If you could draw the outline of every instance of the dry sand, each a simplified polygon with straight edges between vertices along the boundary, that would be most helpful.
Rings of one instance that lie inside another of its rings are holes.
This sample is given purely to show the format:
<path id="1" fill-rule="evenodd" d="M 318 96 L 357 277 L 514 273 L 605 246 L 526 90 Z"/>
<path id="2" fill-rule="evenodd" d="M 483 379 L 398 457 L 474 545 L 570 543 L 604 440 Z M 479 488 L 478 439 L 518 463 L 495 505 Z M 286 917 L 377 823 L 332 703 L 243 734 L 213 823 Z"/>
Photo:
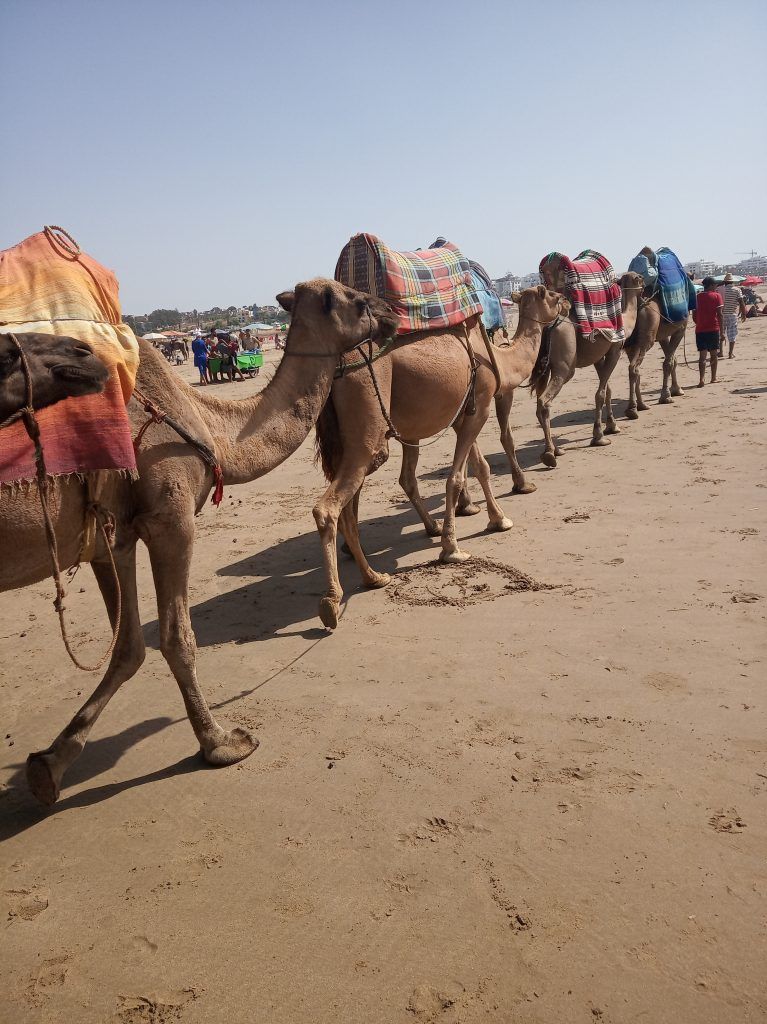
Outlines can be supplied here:
<path id="1" fill-rule="evenodd" d="M 0 598 L 2 888 L 1 1021 L 145 1024 L 347 1024 L 351 1022 L 732 1024 L 767 1020 L 765 935 L 767 760 L 764 679 L 767 323 L 742 326 L 736 360 L 722 363 L 720 384 L 695 391 L 696 372 L 681 366 L 686 397 L 659 407 L 660 357 L 656 347 L 645 362 L 645 394 L 653 407 L 604 449 L 589 449 L 594 373 L 580 370 L 553 412 L 568 452 L 554 473 L 539 466 L 542 444 L 531 399 L 521 394 L 514 416 L 519 451 L 539 491 L 515 498 L 494 425 L 480 439 L 496 473 L 496 492 L 516 525 L 507 535 L 485 535 L 485 515 L 458 521 L 465 548 L 486 561 L 469 568 L 433 568 L 439 541 L 428 540 L 398 488 L 399 453 L 368 483 L 362 500 L 363 538 L 375 566 L 399 574 L 389 591 L 361 591 L 353 563 L 342 564 L 347 600 L 338 632 L 327 636 L 315 615 L 322 579 L 311 507 L 324 484 L 312 463 L 311 439 L 280 469 L 256 484 L 229 491 L 219 512 L 208 507 L 201 518 L 192 587 L 201 681 L 222 718 L 257 730 L 260 750 L 236 768 L 209 771 L 200 763 L 176 686 L 161 656 L 147 558 L 141 551 L 139 585 L 150 651 L 144 669 L 111 701 L 52 812 L 38 810 L 24 790 L 23 759 L 50 742 L 96 681 L 71 669 L 58 638 L 49 583 Z M 85 568 L 74 585 L 76 633 L 108 637 L 95 583 Z M 450 444 L 447 438 L 423 452 L 420 477 L 431 508 L 439 509 Z M 628 387 L 625 359 L 614 380 L 621 417 Z M 508 566 L 553 589 L 527 590 Z M 217 393 L 245 394 L 256 384 L 221 387 Z"/>

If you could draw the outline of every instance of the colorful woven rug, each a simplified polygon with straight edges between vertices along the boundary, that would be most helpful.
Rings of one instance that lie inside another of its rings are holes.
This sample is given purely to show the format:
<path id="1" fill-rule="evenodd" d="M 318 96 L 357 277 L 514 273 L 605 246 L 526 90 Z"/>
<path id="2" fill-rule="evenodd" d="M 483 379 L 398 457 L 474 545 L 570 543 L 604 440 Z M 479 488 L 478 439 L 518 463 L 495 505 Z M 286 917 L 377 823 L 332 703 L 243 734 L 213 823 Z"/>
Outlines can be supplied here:
<path id="1" fill-rule="evenodd" d="M 539 266 L 539 271 L 546 286 L 553 288 L 557 286 L 552 271 L 557 265 L 565 271 L 564 293 L 571 303 L 571 315 L 585 339 L 589 339 L 594 331 L 613 333 L 614 341 L 622 343 L 625 339 L 621 309 L 621 290 L 616 281 L 613 267 L 604 255 L 592 250 L 584 250 L 573 260 L 563 254 L 554 252 L 544 257 Z"/>
<path id="2" fill-rule="evenodd" d="M 447 243 L 439 248 L 402 252 L 392 250 L 373 234 L 359 234 L 352 237 L 342 251 L 335 270 L 335 279 L 358 290 L 379 296 L 392 306 L 399 319 L 398 335 L 417 331 L 443 329 L 461 323 L 473 315 L 482 313 L 482 307 L 474 292 L 469 262 L 453 244 Z"/>
<path id="3" fill-rule="evenodd" d="M 79 250 L 73 242 L 57 230 L 49 228 L 0 253 L 0 326 L 16 333 L 31 332 L 70 336 L 87 342 L 111 372 L 102 394 L 68 398 L 37 413 L 48 472 L 51 476 L 106 470 L 135 472 L 136 465 L 126 404 L 132 393 L 139 360 L 138 345 L 131 329 L 121 321 L 117 281 L 113 273 Z M 0 430 L 0 485 L 35 479 L 34 450 L 22 423 L 18 421 Z"/>

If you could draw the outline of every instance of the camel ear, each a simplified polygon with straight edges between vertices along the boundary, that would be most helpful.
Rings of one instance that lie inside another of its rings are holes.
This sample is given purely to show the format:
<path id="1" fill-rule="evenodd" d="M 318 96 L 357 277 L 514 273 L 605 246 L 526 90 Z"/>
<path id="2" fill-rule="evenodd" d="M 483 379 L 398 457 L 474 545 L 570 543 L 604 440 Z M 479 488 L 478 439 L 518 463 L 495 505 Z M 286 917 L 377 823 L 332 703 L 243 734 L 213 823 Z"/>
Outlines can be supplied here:
<path id="1" fill-rule="evenodd" d="M 511 294 L 511 298 L 513 302 L 519 304 L 521 300 L 522 294 L 520 291 L 516 291 Z"/>
<path id="2" fill-rule="evenodd" d="M 540 284 L 537 287 L 538 298 L 542 299 L 546 297 L 547 290 L 544 285 Z"/>
<path id="3" fill-rule="evenodd" d="M 332 311 L 334 303 L 334 294 L 332 289 L 330 286 L 326 286 L 323 291 L 322 300 L 323 308 L 325 313 L 328 314 Z"/>
<path id="4" fill-rule="evenodd" d="M 568 316 L 571 308 L 571 303 L 569 299 L 562 297 L 560 299 L 560 311 L 563 316 Z"/>
<path id="5" fill-rule="evenodd" d="M 292 291 L 286 291 L 276 295 L 276 300 L 283 309 L 288 312 L 292 312 L 295 297 L 295 293 Z"/>

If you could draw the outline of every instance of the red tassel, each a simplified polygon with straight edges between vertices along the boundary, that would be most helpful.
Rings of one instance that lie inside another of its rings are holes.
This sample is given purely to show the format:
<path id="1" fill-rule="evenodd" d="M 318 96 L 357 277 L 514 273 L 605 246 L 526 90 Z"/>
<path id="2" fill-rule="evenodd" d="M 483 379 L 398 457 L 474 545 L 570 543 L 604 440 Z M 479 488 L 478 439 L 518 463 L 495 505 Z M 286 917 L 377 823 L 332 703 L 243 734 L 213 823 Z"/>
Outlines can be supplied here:
<path id="1" fill-rule="evenodd" d="M 219 506 L 223 498 L 224 489 L 223 475 L 220 465 L 213 466 L 215 485 L 211 501 L 215 506 Z"/>

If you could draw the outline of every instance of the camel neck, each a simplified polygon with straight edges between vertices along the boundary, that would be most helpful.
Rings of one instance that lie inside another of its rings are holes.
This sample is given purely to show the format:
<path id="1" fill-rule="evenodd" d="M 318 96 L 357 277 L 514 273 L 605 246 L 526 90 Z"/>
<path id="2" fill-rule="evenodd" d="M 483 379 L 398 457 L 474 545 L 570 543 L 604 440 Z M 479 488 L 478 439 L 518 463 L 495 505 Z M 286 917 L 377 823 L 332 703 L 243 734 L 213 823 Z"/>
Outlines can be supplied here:
<path id="1" fill-rule="evenodd" d="M 514 335 L 508 347 L 499 347 L 496 351 L 496 356 L 504 381 L 513 388 L 517 387 L 520 383 L 528 377 L 535 364 L 540 346 L 543 324 L 527 316 L 521 316 Z"/>
<path id="2" fill-rule="evenodd" d="M 302 444 L 316 420 L 329 394 L 337 361 L 334 355 L 302 358 L 283 355 L 274 377 L 263 391 L 248 399 L 228 401 L 195 391 L 194 396 L 200 412 L 213 436 L 217 455 L 223 471 L 225 484 L 239 484 L 259 478 L 277 467 Z"/>

